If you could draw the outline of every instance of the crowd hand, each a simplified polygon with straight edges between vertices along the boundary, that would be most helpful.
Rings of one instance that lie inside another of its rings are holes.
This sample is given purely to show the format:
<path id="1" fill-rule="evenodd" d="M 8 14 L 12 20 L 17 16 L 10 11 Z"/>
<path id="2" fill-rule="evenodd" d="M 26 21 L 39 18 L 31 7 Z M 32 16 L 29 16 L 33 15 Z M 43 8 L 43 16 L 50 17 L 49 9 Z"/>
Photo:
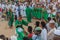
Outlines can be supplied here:
<path id="1" fill-rule="evenodd" d="M 48 32 L 48 36 L 52 35 L 51 34 L 54 30 L 52 28 L 52 30 Z"/>

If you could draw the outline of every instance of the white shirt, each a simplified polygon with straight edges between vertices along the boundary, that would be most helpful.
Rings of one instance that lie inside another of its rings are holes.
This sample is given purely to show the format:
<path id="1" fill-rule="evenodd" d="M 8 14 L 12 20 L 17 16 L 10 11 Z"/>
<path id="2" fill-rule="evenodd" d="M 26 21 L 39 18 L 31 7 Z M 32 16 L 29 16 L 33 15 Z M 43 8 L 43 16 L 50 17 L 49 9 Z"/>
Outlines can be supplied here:
<path id="1" fill-rule="evenodd" d="M 51 13 L 51 10 L 49 9 L 46 11 L 49 13 Z"/>
<path id="2" fill-rule="evenodd" d="M 26 6 L 22 5 L 20 5 L 20 10 L 22 17 L 26 16 L 25 9 L 26 11 Z"/>
<path id="3" fill-rule="evenodd" d="M 32 39 L 35 40 L 35 39 L 37 35 L 33 34 Z"/>
<path id="4" fill-rule="evenodd" d="M 10 9 L 12 6 L 12 4 L 7 5 L 9 6 Z"/>
<path id="5" fill-rule="evenodd" d="M 41 36 L 42 40 L 47 40 L 47 31 L 44 27 L 44 29 L 42 29 Z"/>
<path id="6" fill-rule="evenodd" d="M 18 12 L 18 6 L 15 6 L 15 11 Z"/>
<path id="7" fill-rule="evenodd" d="M 6 7 L 9 11 L 9 5 L 6 5 Z"/>
<path id="8" fill-rule="evenodd" d="M 53 40 L 54 34 L 54 30 L 55 32 L 56 28 L 51 29 L 48 33 L 48 40 Z"/>
<path id="9" fill-rule="evenodd" d="M 6 8 L 5 7 L 4 3 L 3 5 L 2 3 L 2 9 Z"/>
<path id="10" fill-rule="evenodd" d="M 18 6 L 15 6 L 15 15 L 17 15 L 17 19 L 19 17 L 18 8 Z"/>
<path id="11" fill-rule="evenodd" d="M 50 27 L 48 22 L 46 25 L 48 32 L 52 29 Z"/>
<path id="12" fill-rule="evenodd" d="M 14 13 L 15 9 L 15 5 L 12 5 L 12 10 Z"/>
<path id="13" fill-rule="evenodd" d="M 42 40 L 41 37 L 41 35 L 37 35 L 33 34 L 32 39 L 33 40 Z"/>

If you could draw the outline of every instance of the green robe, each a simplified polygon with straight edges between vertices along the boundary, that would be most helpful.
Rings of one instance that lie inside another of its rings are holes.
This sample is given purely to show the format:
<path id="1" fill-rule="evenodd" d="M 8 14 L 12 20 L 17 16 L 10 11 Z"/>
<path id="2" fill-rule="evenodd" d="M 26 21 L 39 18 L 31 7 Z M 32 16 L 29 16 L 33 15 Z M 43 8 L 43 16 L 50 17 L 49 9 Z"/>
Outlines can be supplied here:
<path id="1" fill-rule="evenodd" d="M 22 32 L 18 32 L 18 28 L 16 28 L 16 32 L 18 35 L 17 40 L 24 40 L 22 39 L 26 36 L 25 35 L 23 31 Z"/>
<path id="2" fill-rule="evenodd" d="M 28 7 L 26 9 L 26 13 L 27 21 L 30 22 L 31 22 L 32 14 L 31 16 L 32 10 L 32 9 Z"/>
<path id="3" fill-rule="evenodd" d="M 9 19 L 10 13 L 9 11 L 6 12 L 7 18 L 8 19 Z"/>
<path id="4" fill-rule="evenodd" d="M 37 14 L 36 15 L 38 16 L 35 16 L 39 19 L 43 18 L 42 17 L 42 8 L 37 8 Z"/>
<path id="5" fill-rule="evenodd" d="M 46 20 L 47 22 L 48 18 L 48 14 L 46 10 L 44 8 L 43 13 L 43 15 L 42 13 L 44 20 Z"/>
<path id="6" fill-rule="evenodd" d="M 34 8 L 33 11 L 33 17 L 37 18 L 37 8 Z"/>
<path id="7" fill-rule="evenodd" d="M 19 25 L 26 25 L 27 27 L 28 23 L 24 20 L 21 21 L 17 20 L 15 22 L 15 27 Z M 22 26 L 22 28 L 23 28 L 23 27 Z"/>
<path id="8" fill-rule="evenodd" d="M 9 11 L 9 22 L 8 23 L 9 27 L 13 26 L 14 18 L 14 17 L 13 13 Z"/>
<path id="9" fill-rule="evenodd" d="M 24 32 L 18 32 L 18 28 L 16 28 L 16 31 L 18 35 L 17 40 L 23 40 L 23 39 L 25 36 Z M 15 23 L 15 27 L 19 25 L 26 25 L 27 27 L 28 23 L 26 21 L 22 20 L 23 21 L 16 20 Z M 22 28 L 24 30 L 23 26 L 20 26 L 20 28 Z"/>
<path id="10" fill-rule="evenodd" d="M 35 17 L 35 12 L 33 7 L 32 12 L 32 17 Z"/>
<path id="11" fill-rule="evenodd" d="M 42 17 L 42 8 L 34 8 L 33 11 L 33 16 L 36 18 L 41 19 Z"/>

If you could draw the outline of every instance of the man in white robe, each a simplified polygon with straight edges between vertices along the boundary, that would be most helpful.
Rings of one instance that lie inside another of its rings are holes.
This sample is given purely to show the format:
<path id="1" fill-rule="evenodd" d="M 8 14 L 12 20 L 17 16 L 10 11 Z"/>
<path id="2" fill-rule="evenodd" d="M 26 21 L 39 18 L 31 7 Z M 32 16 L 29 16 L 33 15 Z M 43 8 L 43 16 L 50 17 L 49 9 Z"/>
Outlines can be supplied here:
<path id="1" fill-rule="evenodd" d="M 19 17 L 18 10 L 18 6 L 16 4 L 15 9 L 15 13 L 17 14 L 14 14 L 18 17 L 17 18 Z"/>
<path id="2" fill-rule="evenodd" d="M 1 4 L 3 11 L 5 7 L 5 6 L 2 2 L 2 6 Z"/>
<path id="3" fill-rule="evenodd" d="M 23 15 L 24 13 L 23 17 L 26 17 L 26 10 L 25 12 L 26 8 L 26 4 L 23 4 L 23 8 L 24 6 L 23 11 Z"/>
<path id="4" fill-rule="evenodd" d="M 48 40 L 53 40 L 54 34 L 55 29 L 56 31 L 55 22 L 54 20 L 50 20 L 49 25 L 51 29 L 50 30 L 48 33 Z"/>
<path id="5" fill-rule="evenodd" d="M 25 15 L 26 17 L 25 8 L 26 10 L 26 6 L 22 4 L 20 6 L 20 12 L 23 18 Z"/>
<path id="6" fill-rule="evenodd" d="M 12 9 L 14 16 L 15 14 L 15 6 L 16 5 L 12 4 Z"/>

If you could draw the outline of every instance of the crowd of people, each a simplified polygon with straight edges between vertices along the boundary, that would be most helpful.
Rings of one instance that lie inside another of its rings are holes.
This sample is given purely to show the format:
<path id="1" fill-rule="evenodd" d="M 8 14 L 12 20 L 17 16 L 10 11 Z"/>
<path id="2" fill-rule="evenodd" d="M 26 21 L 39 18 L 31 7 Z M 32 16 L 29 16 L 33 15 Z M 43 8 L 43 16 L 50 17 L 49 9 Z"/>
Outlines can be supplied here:
<path id="1" fill-rule="evenodd" d="M 60 2 L 56 1 L 52 2 L 54 1 L 50 2 L 38 2 L 34 3 L 30 2 L 22 2 L 24 3 L 20 2 L 10 2 L 4 3 L 6 2 L 0 2 L 0 18 L 5 18 L 3 19 L 8 21 L 8 25 L 10 29 L 11 28 L 13 27 L 13 22 L 14 24 L 16 33 L 17 34 L 13 36 L 12 35 L 11 40 L 60 40 L 60 26 L 59 28 L 60 24 Z M 35 25 L 34 30 L 32 26 L 29 26 L 29 23 L 32 23 L 32 19 L 36 19 L 40 20 L 35 22 Z M 27 29 L 27 33 L 23 27 L 23 25 L 28 26 Z M 23 18 L 26 18 L 27 20 L 26 22 Z"/>

